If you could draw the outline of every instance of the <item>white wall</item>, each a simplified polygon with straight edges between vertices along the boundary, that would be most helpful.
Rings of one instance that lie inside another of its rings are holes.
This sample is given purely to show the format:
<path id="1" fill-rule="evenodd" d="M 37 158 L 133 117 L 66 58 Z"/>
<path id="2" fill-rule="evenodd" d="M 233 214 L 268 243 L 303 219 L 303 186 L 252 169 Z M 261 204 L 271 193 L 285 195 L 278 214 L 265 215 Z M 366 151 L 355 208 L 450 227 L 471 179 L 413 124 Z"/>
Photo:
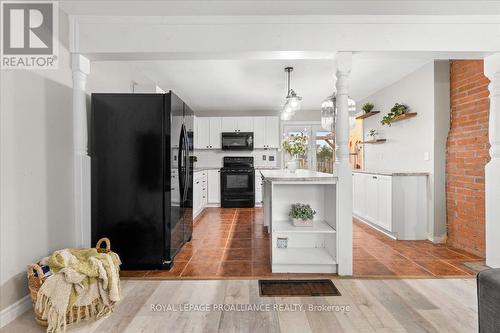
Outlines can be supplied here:
<path id="1" fill-rule="evenodd" d="M 375 110 L 380 110 L 381 114 L 365 119 L 364 124 L 364 136 L 367 141 L 369 129 L 376 129 L 379 133 L 379 137 L 388 139 L 386 143 L 376 145 L 364 144 L 364 161 L 365 169 L 376 170 L 424 171 L 429 173 L 429 223 L 428 228 L 429 238 L 437 240 L 446 234 L 445 191 L 444 187 L 445 173 L 446 138 L 449 128 L 449 81 L 446 76 L 448 69 L 448 61 L 443 62 L 431 62 L 393 84 L 388 86 L 358 102 L 358 107 L 369 101 L 375 103 Z M 394 123 L 390 127 L 380 124 L 382 117 L 389 112 L 391 108 L 397 102 L 407 104 L 413 112 L 419 113 L 416 117 Z"/>
<path id="2" fill-rule="evenodd" d="M 0 79 L 0 184 L 0 312 L 27 295 L 26 265 L 35 262 L 57 249 L 74 246 L 73 189 L 72 165 L 73 161 L 72 86 L 72 75 L 68 47 L 68 17 L 60 11 L 59 70 L 18 70 L 2 71 Z M 88 92 L 131 92 L 132 81 L 148 82 L 147 78 L 138 74 L 133 67 L 123 63 L 100 62 L 92 64 L 91 73 L 88 78 Z"/>
<path id="3" fill-rule="evenodd" d="M 1 90 L 0 123 L 0 240 L 0 311 L 27 294 L 27 286 L 25 269 L 27 264 L 34 262 L 56 249 L 74 245 L 72 194 L 72 78 L 67 48 L 68 38 L 67 34 L 68 18 L 61 13 L 60 17 L 59 70 L 20 70 L 2 71 L 0 81 Z"/>

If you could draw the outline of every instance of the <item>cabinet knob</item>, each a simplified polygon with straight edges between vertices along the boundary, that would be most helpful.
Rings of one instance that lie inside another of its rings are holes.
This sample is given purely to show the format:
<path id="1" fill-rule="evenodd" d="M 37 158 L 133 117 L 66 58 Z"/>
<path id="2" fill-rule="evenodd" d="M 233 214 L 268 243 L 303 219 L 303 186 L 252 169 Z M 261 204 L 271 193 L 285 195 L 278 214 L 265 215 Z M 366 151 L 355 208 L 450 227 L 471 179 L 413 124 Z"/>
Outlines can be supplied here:
<path id="1" fill-rule="evenodd" d="M 377 179 L 377 176 L 372 176 L 373 179 Z"/>

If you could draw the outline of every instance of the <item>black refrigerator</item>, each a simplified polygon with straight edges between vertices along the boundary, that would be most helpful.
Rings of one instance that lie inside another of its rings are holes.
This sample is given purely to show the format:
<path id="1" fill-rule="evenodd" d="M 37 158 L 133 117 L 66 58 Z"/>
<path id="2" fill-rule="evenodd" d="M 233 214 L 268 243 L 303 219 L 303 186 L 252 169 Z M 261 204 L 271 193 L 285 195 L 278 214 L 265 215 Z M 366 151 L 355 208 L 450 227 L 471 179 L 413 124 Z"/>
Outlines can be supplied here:
<path id="1" fill-rule="evenodd" d="M 93 245 L 100 237 L 109 237 L 113 251 L 120 255 L 123 270 L 148 269 L 170 269 L 175 256 L 192 235 L 193 221 L 192 211 L 194 118 L 193 111 L 174 93 L 170 92 L 165 94 L 91 94 L 91 105 L 90 151 L 91 159 L 91 220 Z"/>

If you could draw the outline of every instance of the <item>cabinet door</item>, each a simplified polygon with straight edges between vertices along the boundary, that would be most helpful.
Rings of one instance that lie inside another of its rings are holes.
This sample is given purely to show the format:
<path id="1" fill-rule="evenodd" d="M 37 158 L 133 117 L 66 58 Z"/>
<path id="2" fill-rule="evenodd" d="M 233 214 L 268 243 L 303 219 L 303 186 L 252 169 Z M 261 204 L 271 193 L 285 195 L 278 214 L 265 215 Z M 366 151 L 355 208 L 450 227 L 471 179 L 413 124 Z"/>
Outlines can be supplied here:
<path id="1" fill-rule="evenodd" d="M 277 117 L 266 117 L 266 127 L 265 125 L 266 131 L 266 148 L 279 148 L 280 144 L 280 139 L 279 118 Z"/>
<path id="2" fill-rule="evenodd" d="M 210 145 L 210 131 L 209 127 L 210 123 L 210 119 L 207 117 L 197 117 L 196 120 L 196 143 L 195 148 L 200 149 L 208 149 Z"/>
<path id="3" fill-rule="evenodd" d="M 364 175 L 355 173 L 353 173 L 353 213 L 361 217 L 365 217 L 365 211 L 364 207 L 365 203 L 364 192 L 365 194 L 365 190 L 364 179 L 365 181 Z"/>
<path id="4" fill-rule="evenodd" d="M 265 148 L 266 142 L 266 117 L 254 117 L 253 121 L 254 123 L 254 148 Z"/>
<path id="5" fill-rule="evenodd" d="M 221 118 L 219 117 L 210 117 L 209 120 L 209 142 L 210 148 L 215 149 L 221 149 Z"/>
<path id="6" fill-rule="evenodd" d="M 222 122 L 221 120 L 222 128 L 222 132 L 233 132 L 237 131 L 237 117 L 222 117 Z"/>
<path id="7" fill-rule="evenodd" d="M 237 128 L 238 132 L 253 132 L 254 130 L 253 118 L 251 117 L 237 117 Z"/>
<path id="8" fill-rule="evenodd" d="M 220 204 L 220 171 L 218 170 L 208 170 L 208 203 L 215 204 Z"/>
<path id="9" fill-rule="evenodd" d="M 201 186 L 200 181 L 198 176 L 197 178 L 195 173 L 193 188 L 193 213 L 196 214 L 198 213 L 201 203 L 200 204 L 201 195 L 200 197 L 201 191 Z"/>
<path id="10" fill-rule="evenodd" d="M 392 231 L 392 178 L 389 176 L 378 176 L 378 182 L 377 186 L 378 190 L 377 200 L 378 214 L 378 225 L 389 231 Z"/>
<path id="11" fill-rule="evenodd" d="M 366 197 L 365 201 L 366 207 L 365 214 L 365 218 L 369 221 L 373 223 L 378 224 L 378 198 L 377 200 L 378 192 L 378 175 L 364 175 L 366 182 Z"/>

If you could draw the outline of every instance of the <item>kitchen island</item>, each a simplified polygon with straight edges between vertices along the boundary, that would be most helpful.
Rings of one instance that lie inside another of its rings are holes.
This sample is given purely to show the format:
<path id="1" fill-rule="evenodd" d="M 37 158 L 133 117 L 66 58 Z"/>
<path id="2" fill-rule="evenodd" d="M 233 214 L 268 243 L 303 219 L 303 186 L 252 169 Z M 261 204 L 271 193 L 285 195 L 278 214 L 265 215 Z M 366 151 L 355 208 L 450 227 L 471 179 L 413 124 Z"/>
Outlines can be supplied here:
<path id="1" fill-rule="evenodd" d="M 337 179 L 335 175 L 305 170 L 298 170 L 294 173 L 284 170 L 260 170 L 263 182 L 263 193 L 264 223 L 271 235 L 271 261 L 273 273 L 337 273 L 337 260 L 339 252 L 337 248 L 338 226 L 337 208 L 338 204 L 337 189 Z M 297 227 L 293 225 L 288 215 L 291 207 L 295 203 L 309 204 L 316 211 L 313 226 L 309 227 Z"/>

